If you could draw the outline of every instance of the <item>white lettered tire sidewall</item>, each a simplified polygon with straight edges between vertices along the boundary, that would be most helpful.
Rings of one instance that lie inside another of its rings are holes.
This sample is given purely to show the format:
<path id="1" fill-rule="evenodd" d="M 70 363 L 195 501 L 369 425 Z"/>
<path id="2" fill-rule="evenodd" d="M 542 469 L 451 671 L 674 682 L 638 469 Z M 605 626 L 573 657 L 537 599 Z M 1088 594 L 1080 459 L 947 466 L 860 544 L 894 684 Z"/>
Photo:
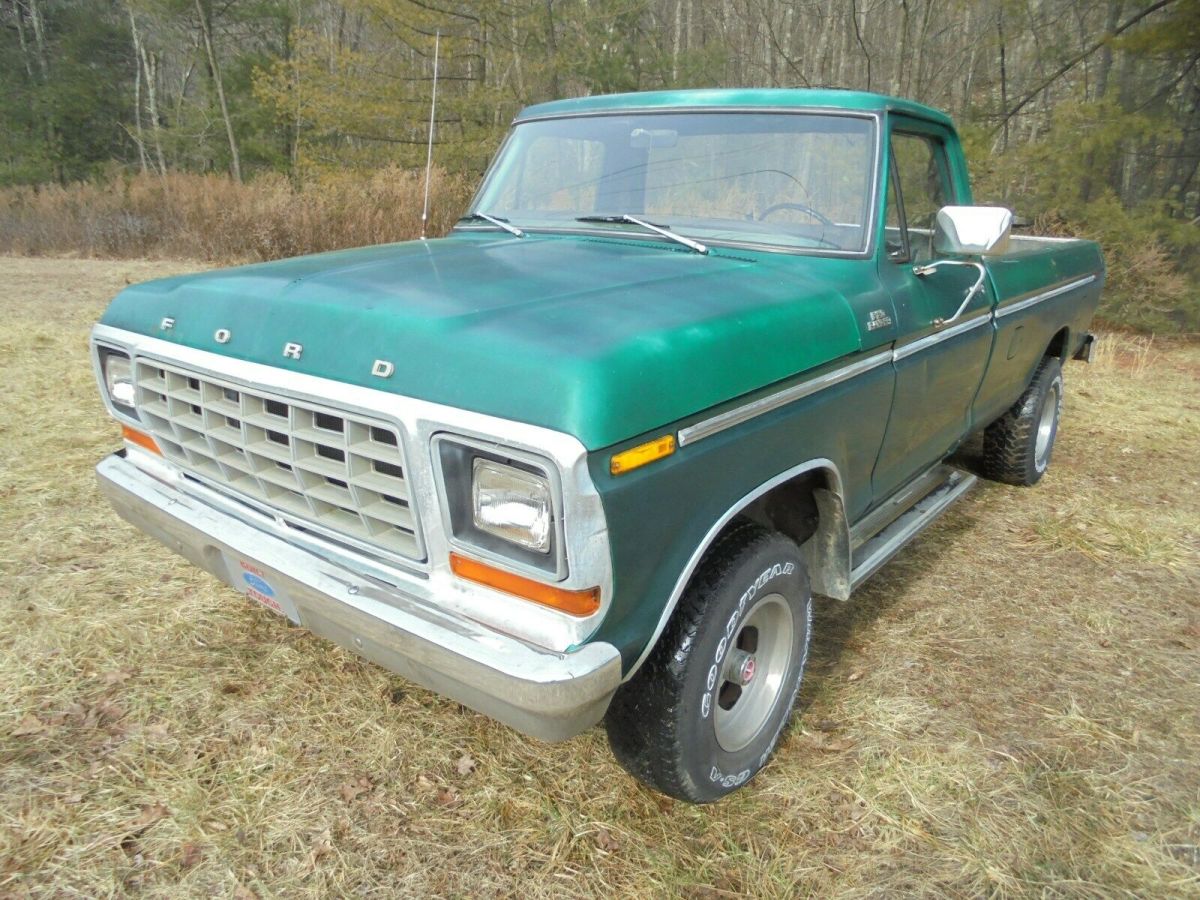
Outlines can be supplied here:
<path id="1" fill-rule="evenodd" d="M 679 709 L 681 738 L 693 731 L 683 744 L 692 748 L 683 762 L 700 791 L 720 795 L 742 786 L 767 763 L 789 718 L 801 682 L 808 651 L 811 628 L 812 601 L 808 577 L 798 549 L 790 540 L 773 534 L 766 545 L 742 558 L 726 572 L 719 590 L 713 594 L 705 628 L 697 636 L 684 686 L 684 697 Z M 758 600 L 771 594 L 781 595 L 791 612 L 792 634 L 790 659 L 775 704 L 757 734 L 743 749 L 730 753 L 718 741 L 716 729 L 717 693 L 722 682 L 721 671 L 736 635 Z"/>

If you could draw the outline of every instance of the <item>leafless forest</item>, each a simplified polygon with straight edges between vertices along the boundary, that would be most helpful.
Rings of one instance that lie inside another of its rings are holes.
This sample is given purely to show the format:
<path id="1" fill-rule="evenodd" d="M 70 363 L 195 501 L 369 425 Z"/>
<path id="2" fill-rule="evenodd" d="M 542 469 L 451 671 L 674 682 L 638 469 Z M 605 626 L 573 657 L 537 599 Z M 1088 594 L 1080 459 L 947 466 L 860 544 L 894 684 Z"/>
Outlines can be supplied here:
<path id="1" fill-rule="evenodd" d="M 32 215 L 30 185 L 110 180 L 119 174 L 222 173 L 237 182 L 276 172 L 296 191 L 323 179 L 424 164 L 436 35 L 441 34 L 435 161 L 452 176 L 475 180 L 515 113 L 525 104 L 563 96 L 686 87 L 827 86 L 866 89 L 914 98 L 952 112 L 966 137 L 978 201 L 1006 203 L 1047 229 L 1090 235 L 1105 243 L 1113 276 L 1109 318 L 1149 327 L 1193 331 L 1200 327 L 1196 282 L 1200 262 L 1200 1 L 966 0 L 718 0 L 482 0 L 0 0 L 0 72 L 8 89 L 0 99 L 0 185 L 19 186 L 0 197 L 0 247 L 19 251 Z M 461 206 L 467 190 L 446 197 Z"/>

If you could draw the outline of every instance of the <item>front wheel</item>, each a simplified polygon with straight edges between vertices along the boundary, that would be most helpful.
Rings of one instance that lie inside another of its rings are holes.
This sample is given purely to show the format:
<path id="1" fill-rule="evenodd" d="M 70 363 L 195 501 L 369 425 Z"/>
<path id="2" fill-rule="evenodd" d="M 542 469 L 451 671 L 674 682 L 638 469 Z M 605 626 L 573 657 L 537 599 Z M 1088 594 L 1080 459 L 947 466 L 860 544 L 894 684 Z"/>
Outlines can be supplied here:
<path id="1" fill-rule="evenodd" d="M 616 693 L 607 715 L 606 730 L 615 756 L 630 773 L 652 787 L 678 799 L 698 803 L 714 801 L 746 783 L 767 763 L 789 718 L 800 684 L 809 647 L 812 601 L 808 577 L 800 551 L 792 540 L 747 521 L 738 521 L 715 543 L 693 578 L 667 628 L 641 670 Z"/>

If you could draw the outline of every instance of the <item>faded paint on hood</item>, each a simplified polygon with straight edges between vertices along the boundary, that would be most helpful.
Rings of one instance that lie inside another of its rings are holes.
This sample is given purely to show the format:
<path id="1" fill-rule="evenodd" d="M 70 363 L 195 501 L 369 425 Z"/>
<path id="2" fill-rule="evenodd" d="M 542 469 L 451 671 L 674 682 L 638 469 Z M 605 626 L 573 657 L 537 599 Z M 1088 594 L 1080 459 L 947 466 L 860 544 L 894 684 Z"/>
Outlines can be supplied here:
<path id="1" fill-rule="evenodd" d="M 115 299 L 101 320 L 106 324 L 225 355 L 547 427 L 575 435 L 588 449 L 598 449 L 673 422 L 861 348 L 850 305 L 831 284 L 855 284 L 847 268 L 865 263 L 827 258 L 754 254 L 714 249 L 707 257 L 673 245 L 622 237 L 460 234 L 445 239 L 370 247 L 158 280 L 128 288 Z M 370 375 L 376 358 L 394 362 L 395 373 L 386 380 Z M 304 345 L 299 361 L 282 356 L 285 341 Z M 213 334 L 223 327 L 233 332 L 230 342 L 218 345 Z M 166 315 L 176 320 L 169 333 L 158 327 Z"/>

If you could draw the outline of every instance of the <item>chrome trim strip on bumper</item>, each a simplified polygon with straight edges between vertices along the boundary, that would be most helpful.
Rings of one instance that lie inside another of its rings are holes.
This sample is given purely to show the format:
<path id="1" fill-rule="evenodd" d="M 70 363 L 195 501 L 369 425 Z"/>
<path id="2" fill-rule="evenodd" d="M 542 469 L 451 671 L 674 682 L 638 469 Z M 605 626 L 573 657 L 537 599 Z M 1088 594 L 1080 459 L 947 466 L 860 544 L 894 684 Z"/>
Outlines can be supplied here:
<path id="1" fill-rule="evenodd" d="M 1018 312 L 1036 304 L 1084 286 L 1095 281 L 1097 276 L 1092 274 L 1060 285 L 1022 300 L 1011 302 L 1007 305 L 998 307 L 994 314 L 997 319 Z"/>
<path id="2" fill-rule="evenodd" d="M 601 720 L 621 679 L 621 659 L 615 647 L 603 642 L 588 643 L 573 652 L 557 653 L 543 650 L 422 601 L 381 582 L 324 560 L 213 508 L 159 480 L 120 454 L 107 457 L 96 467 L 100 487 L 120 516 L 229 585 L 237 583 L 226 562 L 230 556 L 257 566 L 296 603 L 302 626 L 399 674 L 537 738 L 557 741 L 575 735 Z"/>
<path id="3" fill-rule="evenodd" d="M 893 354 L 890 350 L 860 360 L 785 389 L 679 430 L 677 438 L 679 446 L 685 446 L 835 385 L 891 361 Z"/>

